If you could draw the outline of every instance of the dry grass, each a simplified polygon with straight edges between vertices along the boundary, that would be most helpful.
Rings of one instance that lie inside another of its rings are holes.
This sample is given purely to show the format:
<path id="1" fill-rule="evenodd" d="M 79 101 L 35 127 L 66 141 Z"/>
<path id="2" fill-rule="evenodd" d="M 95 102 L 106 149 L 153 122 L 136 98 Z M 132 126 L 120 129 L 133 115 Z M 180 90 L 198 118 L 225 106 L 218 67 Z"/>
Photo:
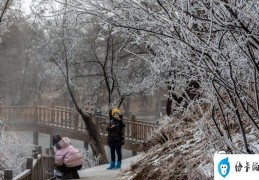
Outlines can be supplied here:
<path id="1" fill-rule="evenodd" d="M 132 165 L 127 174 L 123 179 L 148 180 L 156 179 L 167 180 L 167 179 L 174 180 L 191 180 L 195 179 L 204 180 L 211 179 L 207 175 L 203 174 L 202 169 L 205 165 L 212 164 L 212 160 L 206 153 L 206 149 L 205 142 L 196 135 L 199 129 L 196 122 L 193 118 L 189 117 L 184 117 L 177 119 L 175 119 L 170 123 L 166 125 L 159 128 L 154 132 L 150 141 L 150 150 L 144 155 L 144 159 Z"/>
<path id="2" fill-rule="evenodd" d="M 162 180 L 208 180 L 213 179 L 213 154 L 217 151 L 230 151 L 234 153 L 239 153 L 244 152 L 242 139 L 239 128 L 235 120 L 229 119 L 229 125 L 233 141 L 231 142 L 226 137 L 228 136 L 221 137 L 218 132 L 209 113 L 205 114 L 203 113 L 209 111 L 209 106 L 206 105 L 200 108 L 195 107 L 184 114 L 188 114 L 188 116 L 179 115 L 175 116 L 165 124 L 155 130 L 148 142 L 145 143 L 145 153 L 142 160 L 132 165 L 131 168 L 122 174 L 122 179 L 147 180 L 157 179 Z M 245 130 L 249 135 L 247 138 L 249 144 L 258 144 L 259 134 L 254 132 L 258 132 L 247 119 L 243 121 Z M 220 121 L 221 130 L 223 128 L 224 122 Z"/>

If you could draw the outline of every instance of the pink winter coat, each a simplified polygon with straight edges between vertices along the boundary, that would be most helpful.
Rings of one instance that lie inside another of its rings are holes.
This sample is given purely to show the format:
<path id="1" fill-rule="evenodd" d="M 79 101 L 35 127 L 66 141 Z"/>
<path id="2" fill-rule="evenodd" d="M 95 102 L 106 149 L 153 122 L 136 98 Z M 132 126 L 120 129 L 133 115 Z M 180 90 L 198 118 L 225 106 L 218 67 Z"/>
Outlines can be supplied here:
<path id="1" fill-rule="evenodd" d="M 60 149 L 56 149 L 54 146 L 55 156 L 55 163 L 57 166 L 61 166 L 64 164 L 68 167 L 73 167 L 78 166 L 83 164 L 84 159 L 82 155 L 81 154 L 78 149 L 74 148 L 70 143 L 70 142 L 69 138 L 65 137 L 63 137 L 62 140 L 61 140 L 58 142 L 61 148 Z"/>

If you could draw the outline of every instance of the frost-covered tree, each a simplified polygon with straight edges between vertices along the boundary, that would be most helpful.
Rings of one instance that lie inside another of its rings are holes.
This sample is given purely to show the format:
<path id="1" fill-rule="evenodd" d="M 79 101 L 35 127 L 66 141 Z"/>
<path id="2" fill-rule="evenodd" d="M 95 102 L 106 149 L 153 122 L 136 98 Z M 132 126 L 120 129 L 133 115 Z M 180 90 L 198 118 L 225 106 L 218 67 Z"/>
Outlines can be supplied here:
<path id="1" fill-rule="evenodd" d="M 0 11 L 1 9 L 0 14 L 0 24 L 2 21 L 2 19 L 4 15 L 7 11 L 9 5 L 11 1 L 12 0 L 1 0 L 0 3 L 0 9 L 1 7 Z"/>
<path id="2" fill-rule="evenodd" d="M 135 55 L 142 54 L 140 55 L 148 54 L 146 48 L 133 42 L 130 36 L 121 36 L 120 32 L 114 31 L 112 26 L 108 25 L 103 27 L 101 23 L 88 15 L 76 13 L 65 0 L 56 10 L 54 6 L 49 6 L 48 13 L 51 9 L 51 15 L 46 18 L 39 15 L 37 21 L 41 21 L 42 27 L 45 31 L 46 38 L 45 43 L 40 49 L 43 58 L 51 69 L 53 75 L 60 74 L 65 81 L 65 85 L 76 109 L 80 113 L 91 138 L 90 146 L 97 157 L 101 153 L 104 159 L 99 162 L 105 164 L 105 156 L 100 139 L 100 135 L 95 124 L 91 121 L 91 116 L 83 110 L 84 99 L 91 100 L 93 104 L 103 97 L 107 99 L 106 103 L 109 107 L 114 104 L 120 106 L 125 98 L 149 88 L 143 84 L 143 80 L 148 71 L 145 67 L 147 66 L 147 62 L 143 61 L 142 57 L 136 58 Z M 40 14 L 43 10 L 37 8 L 42 7 L 44 10 L 45 6 L 35 6 L 34 10 L 35 14 Z M 131 51 L 134 51 L 134 55 Z"/>
<path id="3" fill-rule="evenodd" d="M 42 53 L 42 58 L 50 65 L 47 67 L 52 67 L 51 70 L 53 75 L 64 78 L 63 85 L 67 90 L 70 96 L 74 106 L 76 110 L 81 116 L 84 122 L 85 126 L 90 138 L 90 145 L 94 156 L 97 157 L 102 156 L 100 159 L 100 164 L 104 164 L 108 162 L 101 139 L 100 133 L 99 133 L 97 125 L 93 122 L 92 117 L 89 113 L 84 111 L 80 102 L 78 96 L 79 89 L 77 85 L 78 81 L 75 78 L 79 72 L 78 64 L 80 64 L 80 57 L 77 53 L 85 37 L 81 36 L 81 30 L 77 20 L 77 16 L 72 14 L 70 17 L 70 10 L 67 6 L 66 2 L 61 6 L 57 7 L 51 6 L 52 10 L 52 17 L 46 19 L 39 17 L 37 21 L 41 22 L 42 28 L 45 32 L 45 44 L 39 49 Z M 39 6 L 42 8 L 35 7 L 34 12 L 36 15 L 38 12 L 42 13 L 42 9 L 47 8 L 44 6 Z"/>
<path id="4" fill-rule="evenodd" d="M 25 169 L 25 165 L 26 158 L 31 156 L 32 148 L 33 150 L 34 145 L 29 142 L 24 136 L 22 136 L 16 132 L 11 130 L 5 131 L 9 128 L 3 123 L 0 123 L 0 174 L 4 175 L 3 174 L 4 169 L 12 169 L 15 176 L 20 173 Z"/>
<path id="5" fill-rule="evenodd" d="M 198 82 L 202 90 L 202 98 L 198 102 L 207 104 L 213 112 L 214 121 L 219 133 L 231 140 L 231 130 L 229 129 L 230 119 L 234 119 L 234 123 L 238 125 L 240 133 L 243 138 L 244 151 L 250 152 L 244 125 L 247 122 L 254 125 L 255 129 L 259 129 L 255 120 L 258 119 L 259 112 L 258 95 L 258 50 L 259 46 L 258 35 L 259 3 L 254 0 L 247 1 L 239 0 L 178 0 L 174 1 L 164 0 L 152 0 L 148 1 L 140 0 L 123 0 L 84 1 L 76 0 L 71 5 L 79 12 L 83 12 L 88 13 L 100 18 L 104 22 L 119 28 L 119 30 L 127 35 L 132 35 L 136 42 L 140 42 L 153 49 L 152 57 L 143 59 L 147 60 L 150 64 L 152 74 L 163 74 L 165 82 L 170 82 L 172 94 L 176 95 L 180 93 L 174 87 L 184 87 L 186 82 L 193 80 Z M 189 97 L 183 97 L 189 102 L 189 106 L 193 103 Z M 161 79 L 161 76 L 153 76 L 153 80 L 157 78 Z"/>
<path id="6" fill-rule="evenodd" d="M 84 47 L 80 53 L 80 54 L 84 54 L 81 63 L 81 72 L 79 77 L 87 81 L 86 86 L 88 86 L 88 95 L 102 100 L 104 104 L 108 104 L 110 108 L 113 105 L 120 107 L 124 100 L 134 94 L 142 92 L 147 87 L 143 86 L 140 86 L 148 73 L 148 64 L 140 58 L 136 58 L 136 55 L 140 55 L 148 54 L 146 49 L 132 42 L 132 40 L 130 36 L 125 37 L 120 35 L 120 33 L 115 31 L 113 27 L 109 26 L 104 28 L 97 23 L 92 29 L 88 29 L 87 36 L 89 38 L 84 41 L 82 45 Z"/>

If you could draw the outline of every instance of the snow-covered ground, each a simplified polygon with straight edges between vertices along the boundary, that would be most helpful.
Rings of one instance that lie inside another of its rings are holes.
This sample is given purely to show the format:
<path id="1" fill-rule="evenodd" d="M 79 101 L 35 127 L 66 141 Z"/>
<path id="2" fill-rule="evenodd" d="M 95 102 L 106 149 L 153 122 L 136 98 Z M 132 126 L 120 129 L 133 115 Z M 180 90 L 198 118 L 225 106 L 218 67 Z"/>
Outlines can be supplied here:
<path id="1" fill-rule="evenodd" d="M 141 159 L 142 155 L 143 154 L 139 154 L 139 155 L 131 157 L 131 158 L 124 159 L 122 162 L 122 169 L 120 170 L 106 170 L 106 169 L 108 166 L 108 164 L 98 166 L 94 167 L 79 171 L 80 179 L 84 179 L 99 180 L 108 180 L 121 179 L 120 176 L 120 174 L 124 172 L 124 170 L 128 168 L 132 163 L 137 161 L 137 160 Z"/>

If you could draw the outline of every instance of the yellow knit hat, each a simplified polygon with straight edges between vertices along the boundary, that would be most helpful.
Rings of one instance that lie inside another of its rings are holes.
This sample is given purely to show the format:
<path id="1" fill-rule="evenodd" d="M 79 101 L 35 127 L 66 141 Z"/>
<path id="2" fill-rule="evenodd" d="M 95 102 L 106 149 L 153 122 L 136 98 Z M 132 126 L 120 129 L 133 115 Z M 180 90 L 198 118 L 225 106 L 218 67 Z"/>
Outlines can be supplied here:
<path id="1" fill-rule="evenodd" d="M 115 113 L 119 113 L 120 115 L 120 110 L 116 108 L 112 109 L 112 114 L 113 118 Z"/>

